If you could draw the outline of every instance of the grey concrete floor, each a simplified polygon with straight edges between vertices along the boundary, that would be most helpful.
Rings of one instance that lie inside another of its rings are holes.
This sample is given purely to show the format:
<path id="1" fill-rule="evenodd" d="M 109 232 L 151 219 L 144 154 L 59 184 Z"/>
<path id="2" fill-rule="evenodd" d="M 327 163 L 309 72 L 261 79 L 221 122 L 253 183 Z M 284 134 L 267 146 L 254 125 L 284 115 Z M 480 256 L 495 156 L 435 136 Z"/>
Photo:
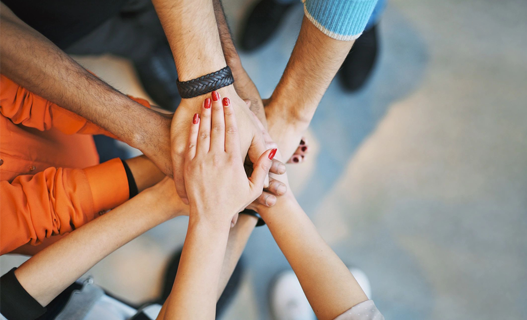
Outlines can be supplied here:
<path id="1" fill-rule="evenodd" d="M 344 93 L 336 80 L 330 86 L 317 111 L 308 134 L 312 147 L 311 155 L 306 163 L 288 169 L 295 193 L 323 236 L 345 262 L 362 268 L 368 275 L 372 284 L 374 300 L 387 319 L 527 319 L 527 132 L 527 0 L 408 1 L 392 0 L 381 21 L 382 51 L 375 74 L 364 90 L 352 95 Z M 97 282 L 119 295 L 136 302 L 156 296 L 161 284 L 161 274 L 167 257 L 183 243 L 187 219 L 181 218 L 157 227 L 114 253 L 91 270 Z M 248 268 L 241 290 L 224 319 L 270 319 L 267 297 L 268 287 L 274 276 L 289 266 L 266 228 L 258 228 L 253 234 L 243 255 Z M 244 65 L 264 96 L 269 96 L 280 77 L 296 39 L 302 15 L 301 6 L 291 12 L 274 40 L 257 53 L 241 55 Z M 79 58 L 83 64 L 127 93 L 145 96 L 127 62 L 117 58 Z M 234 31 L 239 32 L 239 23 L 250 4 L 245 0 L 223 0 Z M 20 260 L 1 257 L 0 265 L 3 271 Z"/>

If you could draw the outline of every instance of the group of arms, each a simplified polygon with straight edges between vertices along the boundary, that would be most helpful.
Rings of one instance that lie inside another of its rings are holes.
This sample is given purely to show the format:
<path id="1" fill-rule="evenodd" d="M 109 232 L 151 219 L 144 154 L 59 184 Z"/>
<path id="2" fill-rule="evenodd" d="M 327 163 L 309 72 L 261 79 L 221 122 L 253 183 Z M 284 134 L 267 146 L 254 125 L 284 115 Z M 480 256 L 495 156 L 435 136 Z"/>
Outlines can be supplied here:
<path id="1" fill-rule="evenodd" d="M 294 152 L 315 111 L 319 101 L 353 43 L 333 40 L 318 31 L 312 23 L 305 19 L 296 45 L 283 77 L 270 99 L 263 103 L 256 88 L 243 68 L 235 49 L 219 1 L 202 0 L 180 1 L 153 0 L 171 47 L 181 81 L 189 80 L 222 68 L 227 65 L 232 68 L 235 84 L 219 89 L 215 94 L 229 99 L 224 107 L 218 99 L 209 100 L 212 108 L 205 108 L 207 99 L 203 96 L 183 100 L 173 117 L 141 106 L 94 76 L 57 48 L 51 42 L 20 20 L 2 5 L 1 72 L 28 89 L 101 126 L 125 142 L 139 149 L 168 177 L 112 211 L 79 229 L 35 256 L 15 272 L 19 281 L 40 304 L 44 306 L 87 270 L 111 252 L 151 228 L 178 215 L 190 214 L 189 227 L 179 272 L 171 295 L 162 309 L 159 319 L 194 318 L 212 318 L 214 306 L 226 283 L 256 222 L 253 217 L 241 216 L 235 226 L 230 228 L 239 211 L 248 206 L 257 210 L 266 222 L 274 237 L 296 273 L 319 319 L 332 319 L 353 306 L 367 299 L 343 263 L 324 242 L 289 190 L 284 165 L 269 158 L 270 147 L 279 146 L 278 159 L 288 159 Z M 246 155 L 255 170 L 248 180 L 243 167 Z M 273 175 L 267 191 L 274 191 L 274 195 L 262 190 L 269 169 L 280 176 Z M 46 279 L 61 279 L 52 284 Z M 180 294 L 189 290 L 195 294 Z M 200 116 L 195 124 L 195 114 Z"/>
<path id="2" fill-rule="evenodd" d="M 107 255 L 147 230 L 178 215 L 189 214 L 189 225 L 178 272 L 170 295 L 160 312 L 158 319 L 214 319 L 216 302 L 224 287 L 227 243 L 232 235 L 232 222 L 235 215 L 254 201 L 262 192 L 265 178 L 273 164 L 274 154 L 281 156 L 275 149 L 267 150 L 259 156 L 251 176 L 247 178 L 243 163 L 236 117 L 229 99 L 225 96 L 224 100 L 208 98 L 202 102 L 201 111 L 188 119 L 190 126 L 184 157 L 185 182 L 189 203 L 188 207 L 176 194 L 173 182 L 168 178 L 94 221 L 73 232 L 68 236 L 37 254 L 15 271 L 17 279 L 30 295 L 42 305 L 46 305 L 74 281 Z M 367 298 L 345 265 L 321 238 L 291 192 L 287 190 L 284 195 L 277 197 L 276 205 L 269 207 L 256 202 L 252 204 L 262 215 L 274 238 L 298 277 L 308 299 L 319 319 L 333 319 Z M 287 177 L 284 173 L 275 177 L 287 185 Z"/>

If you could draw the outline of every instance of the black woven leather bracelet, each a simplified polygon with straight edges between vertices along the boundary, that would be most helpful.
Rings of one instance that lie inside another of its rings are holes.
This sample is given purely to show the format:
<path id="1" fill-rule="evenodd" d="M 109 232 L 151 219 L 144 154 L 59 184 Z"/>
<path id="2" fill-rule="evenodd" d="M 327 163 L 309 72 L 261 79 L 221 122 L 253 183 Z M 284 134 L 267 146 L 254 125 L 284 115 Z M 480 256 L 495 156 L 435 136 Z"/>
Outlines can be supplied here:
<path id="1" fill-rule="evenodd" d="M 191 98 L 206 94 L 219 89 L 225 87 L 234 83 L 234 79 L 230 68 L 228 66 L 220 70 L 192 80 L 180 82 L 178 78 L 177 83 L 176 81 L 180 96 L 183 98 Z"/>
<path id="2" fill-rule="evenodd" d="M 244 214 L 252 216 L 257 218 L 258 220 L 256 227 L 258 227 L 262 226 L 266 224 L 265 222 L 256 211 L 249 209 L 244 209 L 244 210 L 240 212 L 240 214 Z"/>

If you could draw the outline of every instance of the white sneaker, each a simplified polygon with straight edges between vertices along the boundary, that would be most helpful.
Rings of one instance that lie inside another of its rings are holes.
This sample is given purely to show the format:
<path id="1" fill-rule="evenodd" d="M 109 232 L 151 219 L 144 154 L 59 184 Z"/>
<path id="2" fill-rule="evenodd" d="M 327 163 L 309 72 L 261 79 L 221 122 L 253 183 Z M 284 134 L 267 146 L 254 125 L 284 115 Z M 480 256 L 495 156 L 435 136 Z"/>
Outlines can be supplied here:
<path id="1" fill-rule="evenodd" d="M 272 316 L 277 320 L 315 320 L 316 318 L 314 313 L 308 301 L 296 276 L 292 270 L 290 270 L 282 273 L 277 277 L 270 291 L 270 301 Z"/>
<path id="2" fill-rule="evenodd" d="M 308 301 L 296 276 L 292 270 L 287 270 L 278 275 L 270 291 L 270 301 L 272 316 L 277 320 L 315 320 L 316 317 Z M 369 299 L 371 299 L 371 288 L 370 283 L 365 273 L 361 270 L 357 268 L 348 268 Z"/>

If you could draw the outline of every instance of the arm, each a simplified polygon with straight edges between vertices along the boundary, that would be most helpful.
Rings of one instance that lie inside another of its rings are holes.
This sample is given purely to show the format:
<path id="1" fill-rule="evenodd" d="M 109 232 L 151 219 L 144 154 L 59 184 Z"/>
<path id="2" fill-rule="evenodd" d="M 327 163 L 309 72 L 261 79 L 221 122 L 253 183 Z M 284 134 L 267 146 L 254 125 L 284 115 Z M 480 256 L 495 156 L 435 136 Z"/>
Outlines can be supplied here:
<path id="1" fill-rule="evenodd" d="M 353 41 L 341 41 L 333 39 L 323 33 L 310 21 L 305 16 L 304 18 L 298 39 L 282 77 L 266 106 L 266 112 L 270 134 L 278 145 L 284 159 L 289 159 L 297 147 L 302 135 L 308 126 L 324 93 L 353 45 Z"/>
<path id="2" fill-rule="evenodd" d="M 68 233 L 98 217 L 99 213 L 115 207 L 129 199 L 129 181 L 121 160 L 115 159 L 87 169 L 50 168 L 34 175 L 20 175 L 10 183 L 6 181 L 0 182 L 2 208 L 0 242 L 0 254 L 15 251 L 19 253 L 28 253 L 33 254 L 41 249 L 26 248 L 25 244 L 37 245 L 49 237 Z M 148 159 L 144 156 L 126 160 L 138 192 L 154 185 L 164 178 L 164 174 Z"/>
<path id="3" fill-rule="evenodd" d="M 41 97 L 20 86 L 5 76 L 0 75 L 0 113 L 5 117 L 10 119 L 13 123 L 37 129 L 41 131 L 49 130 L 54 127 L 65 134 L 89 134 L 93 135 L 102 134 L 114 138 L 115 136 L 92 122 Z M 129 98 L 150 109 L 150 105 L 146 100 L 129 96 Z"/>
<path id="4" fill-rule="evenodd" d="M 226 20 L 223 8 L 220 0 L 213 0 L 215 14 L 222 48 L 227 64 L 232 70 L 235 81 L 234 86 L 237 93 L 242 99 L 250 101 L 250 109 L 258 118 L 265 128 L 267 128 L 267 123 L 263 106 L 263 103 L 257 88 L 243 67 L 239 56 L 233 43 L 230 30 Z"/>
<path id="5" fill-rule="evenodd" d="M 172 174 L 172 168 L 170 154 L 170 137 L 169 133 L 170 119 L 158 113 L 143 107 L 100 80 L 83 68 L 48 40 L 15 16 L 5 5 L 1 4 L 0 17 L 0 53 L 2 57 L 0 64 L 2 74 L 33 93 L 87 119 L 112 133 L 123 141 L 139 149 L 152 160 L 166 174 Z"/>
<path id="6" fill-rule="evenodd" d="M 180 214 L 184 211 L 184 205 L 176 198 L 173 183 L 166 178 L 163 182 L 127 202 L 109 213 L 73 232 L 67 237 L 34 256 L 15 271 L 16 278 L 29 294 L 43 306 L 47 305 L 51 301 L 68 286 L 106 256 L 131 240 L 155 226 Z"/>
<path id="7" fill-rule="evenodd" d="M 162 0 L 154 0 L 153 2 L 170 45 L 175 61 L 180 81 L 186 81 L 220 70 L 227 65 L 223 54 L 213 7 L 212 0 L 182 0 L 178 1 Z M 204 96 L 187 99 L 183 99 L 173 118 L 171 128 L 171 138 L 173 166 L 180 169 L 175 171 L 174 178 L 178 192 L 181 198 L 186 202 L 185 180 L 181 169 L 184 162 L 184 154 L 188 140 L 189 128 L 189 121 L 195 113 L 199 113 L 201 108 Z M 254 164 L 261 153 L 266 150 L 260 133 L 257 129 L 251 114 L 245 103 L 237 94 L 233 85 L 216 90 L 222 96 L 228 96 L 238 119 L 238 125 L 241 148 L 240 157 L 245 158 L 247 153 Z"/>
<path id="8" fill-rule="evenodd" d="M 318 319 L 334 319 L 356 305 L 368 299 L 346 266 L 320 236 L 313 224 L 297 202 L 289 187 L 286 194 L 277 198 L 276 204 L 271 208 L 257 204 L 258 211 L 264 219 L 276 242 L 287 259 L 298 278 L 303 289 Z M 280 179 L 287 184 L 287 175 L 281 175 Z"/>
<path id="9" fill-rule="evenodd" d="M 27 243 L 38 244 L 44 239 L 53 235 L 63 234 L 71 231 L 94 219 L 100 211 L 104 211 L 112 208 L 127 200 L 129 196 L 128 183 L 125 170 L 120 159 L 114 159 L 99 165 L 85 169 L 49 168 L 34 175 L 20 175 L 11 182 L 5 181 L 0 182 L 0 195 L 2 206 L 0 242 L 1 246 L 0 254 L 3 254 Z"/>
<path id="10" fill-rule="evenodd" d="M 211 108 L 207 102 L 201 107 L 201 117 L 196 114 L 193 119 L 187 143 L 188 147 L 185 153 L 185 180 L 190 204 L 189 227 L 173 289 L 165 304 L 164 308 L 158 318 L 163 319 L 209 319 L 214 317 L 220 276 L 231 222 L 233 217 L 261 194 L 265 177 L 270 169 L 274 153 L 267 151 L 260 156 L 251 177 L 247 180 L 240 154 L 239 138 L 234 111 L 227 98 L 222 106 L 220 101 L 213 102 Z"/>

